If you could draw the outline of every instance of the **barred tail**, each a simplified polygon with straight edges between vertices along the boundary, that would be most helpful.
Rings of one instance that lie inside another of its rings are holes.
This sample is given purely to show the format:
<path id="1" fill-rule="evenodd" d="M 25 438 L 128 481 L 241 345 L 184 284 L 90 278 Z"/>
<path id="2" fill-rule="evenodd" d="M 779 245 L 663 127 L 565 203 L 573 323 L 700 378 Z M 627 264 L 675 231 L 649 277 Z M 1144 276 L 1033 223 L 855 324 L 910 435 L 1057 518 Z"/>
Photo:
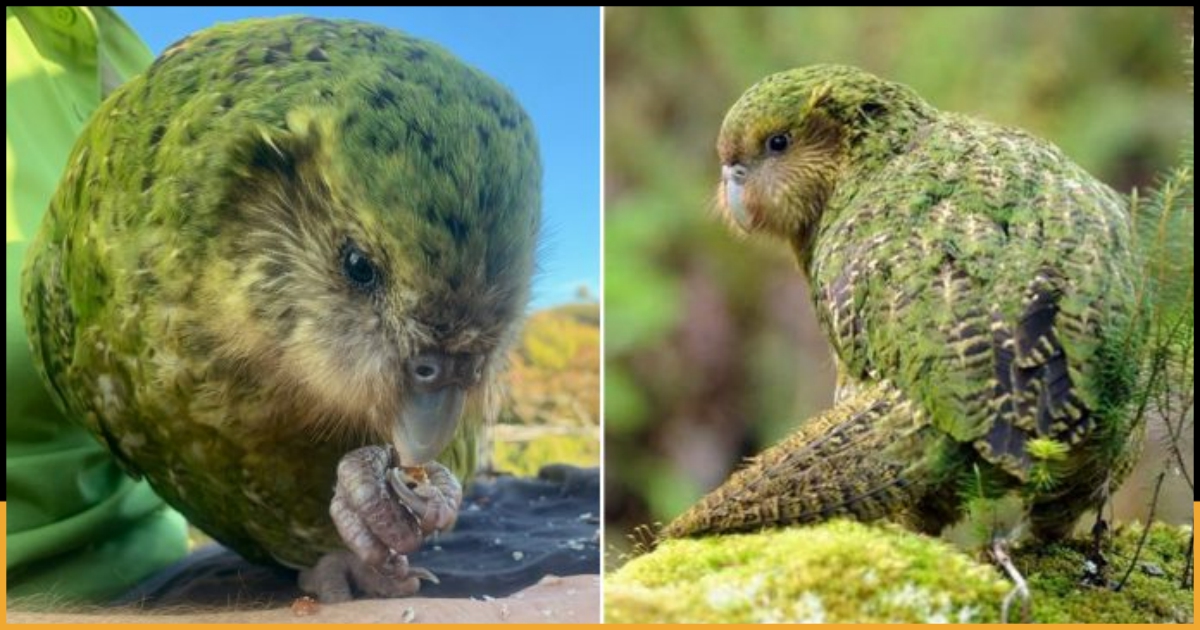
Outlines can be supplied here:
<path id="1" fill-rule="evenodd" d="M 748 462 L 725 483 L 667 526 L 661 535 L 671 538 L 728 532 L 751 531 L 770 526 L 814 522 L 841 515 L 865 521 L 899 514 L 919 498 L 925 485 L 918 463 L 933 431 L 915 405 L 887 382 L 866 387 L 858 394 L 805 423 L 796 433 Z"/>

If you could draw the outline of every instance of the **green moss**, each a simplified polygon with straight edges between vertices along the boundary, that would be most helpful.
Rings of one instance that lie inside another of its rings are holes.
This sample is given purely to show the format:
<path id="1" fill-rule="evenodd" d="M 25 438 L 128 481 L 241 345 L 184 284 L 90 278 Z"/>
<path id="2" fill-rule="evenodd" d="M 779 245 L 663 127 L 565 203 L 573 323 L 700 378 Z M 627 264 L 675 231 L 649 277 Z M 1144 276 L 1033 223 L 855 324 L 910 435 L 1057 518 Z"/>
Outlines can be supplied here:
<path id="1" fill-rule="evenodd" d="M 1002 600 L 1012 587 L 995 567 L 972 558 L 944 542 L 889 526 L 872 526 L 840 521 L 816 526 L 701 539 L 664 541 L 655 551 L 630 561 L 606 579 L 605 616 L 609 622 L 938 622 L 997 622 Z M 1015 561 L 1029 579 L 1036 622 L 1144 622 L 1187 621 L 1192 618 L 1192 591 L 1177 587 L 1189 532 L 1161 525 L 1155 528 L 1141 560 L 1162 569 L 1165 575 L 1157 578 L 1138 569 L 1122 593 L 1080 585 L 1087 541 L 1075 541 L 1047 546 L 1029 546 L 1014 553 Z M 1141 529 L 1129 526 L 1118 533 L 1108 554 L 1116 570 L 1126 567 Z"/>
<path id="2" fill-rule="evenodd" d="M 1034 616 L 1039 622 L 1056 623 L 1084 622 L 1089 623 L 1191 623 L 1194 617 L 1193 590 L 1178 588 L 1184 568 L 1190 529 L 1157 524 L 1152 528 L 1138 563 L 1122 591 L 1083 585 L 1080 580 L 1090 544 L 1086 539 L 1073 539 L 1061 543 L 1042 546 L 1029 546 L 1014 553 L 1014 562 L 1026 577 L 1034 596 Z M 1111 565 L 1107 576 L 1111 584 L 1120 581 L 1133 557 L 1143 528 L 1135 524 L 1122 527 L 1104 551 Z"/>
<path id="3" fill-rule="evenodd" d="M 611 622 L 914 622 L 984 622 L 997 620 L 998 603 L 1009 587 L 990 567 L 978 565 L 943 542 L 910 534 L 893 527 L 872 527 L 850 522 L 836 522 L 814 527 L 777 530 L 758 534 L 666 541 L 654 552 L 631 561 L 606 581 L 606 619 Z"/>

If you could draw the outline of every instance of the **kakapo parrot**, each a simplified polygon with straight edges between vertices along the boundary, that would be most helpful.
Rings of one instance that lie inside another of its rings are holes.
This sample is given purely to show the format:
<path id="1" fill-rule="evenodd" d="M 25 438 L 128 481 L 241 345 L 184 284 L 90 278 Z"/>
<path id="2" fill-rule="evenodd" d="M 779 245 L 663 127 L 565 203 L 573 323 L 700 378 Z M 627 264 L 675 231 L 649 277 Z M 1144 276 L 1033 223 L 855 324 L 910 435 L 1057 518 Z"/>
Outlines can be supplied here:
<path id="1" fill-rule="evenodd" d="M 789 244 L 808 283 L 820 326 L 832 347 L 839 374 L 835 405 L 741 468 L 725 483 L 664 529 L 668 538 L 846 517 L 861 520 L 892 519 L 933 534 L 960 519 L 972 492 L 1018 498 L 1032 534 L 1045 540 L 1063 536 L 1127 474 L 1140 451 L 1144 426 L 1128 408 L 1140 371 L 1139 260 L 1128 202 L 1049 143 L 1027 133 L 936 109 L 911 89 L 849 66 L 819 65 L 773 74 L 750 88 L 729 110 L 719 133 L 720 181 L 716 205 L 737 232 L 779 238 Z"/>
<path id="2" fill-rule="evenodd" d="M 527 306 L 540 224 L 541 164 L 531 119 L 504 86 L 435 45 L 396 31 L 361 22 L 290 17 L 225 23 L 194 34 L 167 49 L 151 68 L 110 95 L 79 137 L 23 269 L 23 304 L 37 368 L 65 412 L 83 422 L 132 475 L 143 477 L 192 523 L 248 559 L 302 569 L 301 585 L 328 600 L 347 599 L 354 591 L 385 596 L 411 595 L 428 572 L 407 566 L 405 558 L 430 533 L 453 525 L 486 423 L 498 404 L 498 378 Z"/>

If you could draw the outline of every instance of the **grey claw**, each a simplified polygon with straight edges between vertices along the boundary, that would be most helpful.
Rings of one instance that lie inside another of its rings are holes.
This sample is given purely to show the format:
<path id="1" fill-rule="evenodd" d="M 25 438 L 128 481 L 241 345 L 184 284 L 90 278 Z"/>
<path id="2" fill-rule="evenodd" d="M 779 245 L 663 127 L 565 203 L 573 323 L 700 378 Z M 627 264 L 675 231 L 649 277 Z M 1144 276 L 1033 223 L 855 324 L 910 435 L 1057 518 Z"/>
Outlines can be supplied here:
<path id="1" fill-rule="evenodd" d="M 440 584 L 440 581 L 437 576 L 427 569 L 419 567 L 412 567 L 410 566 L 408 570 L 408 577 L 414 577 L 436 584 Z"/>

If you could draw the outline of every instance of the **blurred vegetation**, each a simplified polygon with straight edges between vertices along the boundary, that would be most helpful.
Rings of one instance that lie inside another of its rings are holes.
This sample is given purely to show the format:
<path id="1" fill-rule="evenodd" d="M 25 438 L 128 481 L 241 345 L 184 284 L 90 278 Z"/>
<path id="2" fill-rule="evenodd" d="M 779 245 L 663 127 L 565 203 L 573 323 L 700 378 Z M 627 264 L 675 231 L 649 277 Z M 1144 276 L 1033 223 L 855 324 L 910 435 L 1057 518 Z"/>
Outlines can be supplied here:
<path id="1" fill-rule="evenodd" d="M 600 458 L 600 318 L 599 305 L 593 301 L 564 305 L 535 313 L 528 318 L 519 344 L 509 356 L 510 366 L 507 375 L 507 395 L 493 435 L 493 466 L 496 470 L 533 477 L 544 464 L 565 463 L 580 466 L 598 466 Z"/>
<path id="2" fill-rule="evenodd" d="M 833 381 L 831 356 L 812 316 L 806 288 L 786 247 L 731 236 L 710 210 L 718 172 L 714 143 L 724 112 L 749 85 L 772 72 L 818 62 L 849 63 L 909 85 L 937 107 L 1024 128 L 1059 145 L 1073 159 L 1120 191 L 1147 187 L 1173 165 L 1193 114 L 1183 56 L 1191 14 L 1187 8 L 609 8 L 605 12 L 606 287 L 606 516 L 608 543 L 619 550 L 634 525 L 667 521 L 725 478 L 742 457 L 753 455 L 832 401 Z M 1148 488 L 1166 456 L 1152 433 L 1144 473 L 1136 473 L 1117 502 L 1117 520 L 1145 519 Z M 1171 482 L 1157 516 L 1173 522 L 1188 522 L 1192 514 L 1185 484 Z M 1187 462 L 1194 460 L 1191 431 L 1182 447 Z"/>
<path id="3" fill-rule="evenodd" d="M 545 433 L 534 436 L 505 436 L 502 429 L 495 442 L 493 469 L 524 477 L 537 477 L 540 470 L 546 465 L 563 463 L 581 467 L 594 467 L 599 465 L 600 453 L 599 428 L 594 428 L 589 435 L 578 432 L 563 434 Z"/>

